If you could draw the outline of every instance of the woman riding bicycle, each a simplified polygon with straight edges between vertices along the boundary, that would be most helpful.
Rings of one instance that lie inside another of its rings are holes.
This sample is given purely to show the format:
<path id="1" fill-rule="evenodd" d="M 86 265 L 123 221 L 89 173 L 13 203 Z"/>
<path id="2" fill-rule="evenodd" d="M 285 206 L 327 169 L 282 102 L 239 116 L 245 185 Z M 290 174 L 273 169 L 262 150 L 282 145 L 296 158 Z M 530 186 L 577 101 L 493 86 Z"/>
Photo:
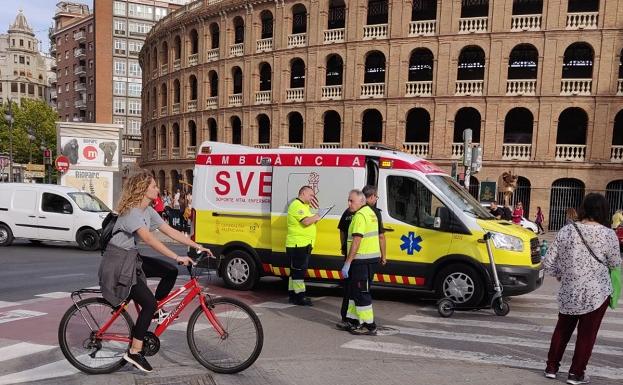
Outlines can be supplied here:
<path id="1" fill-rule="evenodd" d="M 118 218 L 113 230 L 113 235 L 104 253 L 99 270 L 99 279 L 103 297 L 114 306 L 118 306 L 125 300 L 132 300 L 139 305 L 141 309 L 132 333 L 132 343 L 130 349 L 124 354 L 124 359 L 146 373 L 153 369 L 142 354 L 143 340 L 157 307 L 156 302 L 166 297 L 174 286 L 177 276 L 177 267 L 160 259 L 142 256 L 138 252 L 137 244 L 141 240 L 159 253 L 187 266 L 193 263 L 191 258 L 177 255 L 150 233 L 157 229 L 175 241 L 212 255 L 210 250 L 201 246 L 166 224 L 151 206 L 152 201 L 158 197 L 159 189 L 151 174 L 145 171 L 131 177 L 124 186 L 117 208 Z M 154 297 L 146 282 L 146 277 L 161 277 Z"/>

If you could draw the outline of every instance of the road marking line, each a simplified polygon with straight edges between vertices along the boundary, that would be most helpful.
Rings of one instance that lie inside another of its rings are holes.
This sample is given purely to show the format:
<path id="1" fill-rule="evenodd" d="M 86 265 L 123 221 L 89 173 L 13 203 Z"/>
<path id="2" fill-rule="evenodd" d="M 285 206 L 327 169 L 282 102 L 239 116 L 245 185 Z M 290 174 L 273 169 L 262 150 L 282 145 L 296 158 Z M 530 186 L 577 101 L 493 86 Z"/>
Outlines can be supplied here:
<path id="1" fill-rule="evenodd" d="M 78 369 L 74 368 L 69 362 L 65 360 L 58 361 L 31 369 L 6 375 L 0 377 L 0 385 L 4 385 L 29 382 L 46 379 L 72 375 L 78 373 Z"/>
<path id="2" fill-rule="evenodd" d="M 12 345 L 7 346 L 0 348 L 0 362 L 6 361 L 20 357 L 29 355 L 48 350 L 57 348 L 57 346 L 35 344 L 24 342 L 19 342 L 19 343 Z"/>
<path id="3" fill-rule="evenodd" d="M 383 325 L 388 327 L 398 329 L 400 334 L 410 335 L 429 338 L 433 338 L 460 341 L 466 341 L 480 343 L 519 346 L 542 349 L 549 349 L 550 344 L 549 341 L 512 337 L 481 334 L 473 334 L 436 330 L 409 328 L 391 325 Z M 623 349 L 615 346 L 594 345 L 593 353 L 616 356 L 623 356 Z M 575 344 L 569 342 L 567 349 L 573 351 Z"/>
<path id="4" fill-rule="evenodd" d="M 82 273 L 75 273 L 71 274 L 55 275 L 48 276 L 44 276 L 40 278 L 44 279 L 53 279 L 64 278 L 81 276 L 85 276 L 88 274 Z"/>
<path id="5" fill-rule="evenodd" d="M 16 302 L 0 301 L 0 308 L 10 307 L 17 306 L 21 305 L 21 302 Z"/>
<path id="6" fill-rule="evenodd" d="M 72 294 L 68 292 L 49 292 L 51 293 L 36 294 L 35 297 L 40 297 L 54 299 L 69 298 Z"/>
<path id="7" fill-rule="evenodd" d="M 340 346 L 343 348 L 378 352 L 444 360 L 453 360 L 462 361 L 480 364 L 489 364 L 523 368 L 538 370 L 543 370 L 545 362 L 528 360 L 513 356 L 488 355 L 484 353 L 452 350 L 413 345 L 407 345 L 369 340 L 355 339 Z M 619 368 L 604 366 L 589 366 L 587 372 L 595 376 L 618 380 L 623 378 L 623 369 Z M 560 369 L 561 372 L 569 371 L 567 367 Z"/>
<path id="8" fill-rule="evenodd" d="M 256 304 L 253 304 L 254 307 L 264 308 L 273 309 L 284 309 L 296 306 L 296 305 L 288 303 L 274 302 L 269 301 L 265 302 Z"/>
<path id="9" fill-rule="evenodd" d="M 26 319 L 39 316 L 45 315 L 48 313 L 19 309 L 15 310 L 4 312 L 0 313 L 0 324 L 14 321 Z"/>
<path id="10" fill-rule="evenodd" d="M 523 294 L 519 296 L 513 297 L 511 298 L 522 299 L 533 299 L 542 300 L 557 301 L 557 295 L 539 294 L 533 293 L 529 293 L 527 294 Z"/>
<path id="11" fill-rule="evenodd" d="M 85 288 L 88 289 L 95 290 L 100 289 L 100 287 L 98 284 L 97 286 L 93 286 Z"/>
<path id="12" fill-rule="evenodd" d="M 527 302 L 523 303 L 521 302 L 511 301 L 510 303 L 511 307 L 528 308 L 532 310 L 537 309 L 554 309 L 558 311 L 559 307 L 557 303 L 541 303 Z"/>
<path id="13" fill-rule="evenodd" d="M 188 322 L 184 321 L 185 322 L 177 322 L 171 325 L 166 329 L 168 330 L 173 330 L 187 332 Z M 212 328 L 213 327 L 209 324 L 202 323 L 198 324 L 195 324 L 195 331 L 199 331 Z"/>
<path id="14" fill-rule="evenodd" d="M 458 326 L 467 326 L 483 328 L 489 328 L 494 330 L 504 329 L 516 331 L 527 331 L 548 333 L 552 333 L 554 329 L 554 326 L 549 326 L 526 324 L 498 322 L 492 321 L 486 321 L 466 319 L 458 319 L 455 321 L 438 317 L 412 315 L 408 315 L 399 319 L 399 321 L 423 323 L 439 325 Z M 606 338 L 623 339 L 623 332 L 599 329 L 599 337 Z"/>

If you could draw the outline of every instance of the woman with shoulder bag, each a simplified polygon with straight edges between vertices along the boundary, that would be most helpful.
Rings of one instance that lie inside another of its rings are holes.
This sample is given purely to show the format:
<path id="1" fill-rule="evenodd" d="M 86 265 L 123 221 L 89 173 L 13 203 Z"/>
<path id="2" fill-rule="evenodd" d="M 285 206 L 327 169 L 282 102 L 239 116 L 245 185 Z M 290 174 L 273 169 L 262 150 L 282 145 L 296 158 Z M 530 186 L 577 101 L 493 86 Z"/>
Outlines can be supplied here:
<path id="1" fill-rule="evenodd" d="M 617 238 L 613 230 L 609 228 L 609 216 L 608 203 L 603 195 L 591 193 L 584 198 L 579 210 L 578 223 L 572 222 L 564 226 L 558 233 L 554 241 L 548 250 L 543 262 L 547 273 L 557 278 L 562 283 L 558 294 L 559 312 L 558 320 L 551 341 L 544 377 L 555 379 L 566 347 L 577 326 L 577 339 L 571 366 L 568 374 L 567 383 L 572 385 L 585 384 L 590 382 L 585 370 L 593 349 L 600 325 L 613 293 L 609 268 L 615 268 L 621 265 Z"/>

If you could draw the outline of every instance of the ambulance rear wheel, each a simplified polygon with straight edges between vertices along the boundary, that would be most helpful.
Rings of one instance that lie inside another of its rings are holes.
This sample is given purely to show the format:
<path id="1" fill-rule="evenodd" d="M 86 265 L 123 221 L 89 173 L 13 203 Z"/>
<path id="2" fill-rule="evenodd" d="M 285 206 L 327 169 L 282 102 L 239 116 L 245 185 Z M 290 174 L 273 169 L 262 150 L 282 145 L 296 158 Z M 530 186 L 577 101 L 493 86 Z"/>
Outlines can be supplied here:
<path id="1" fill-rule="evenodd" d="M 247 290 L 252 288 L 257 282 L 259 278 L 256 263 L 252 256 L 248 253 L 242 250 L 233 250 L 226 255 L 225 262 L 222 267 L 221 275 L 228 287 L 239 290 Z"/>
<path id="2" fill-rule="evenodd" d="M 436 285 L 436 294 L 441 298 L 448 298 L 458 307 L 472 307 L 480 305 L 484 295 L 484 284 L 482 279 L 475 269 L 468 265 L 460 263 L 456 263 L 443 268 L 437 276 Z"/>

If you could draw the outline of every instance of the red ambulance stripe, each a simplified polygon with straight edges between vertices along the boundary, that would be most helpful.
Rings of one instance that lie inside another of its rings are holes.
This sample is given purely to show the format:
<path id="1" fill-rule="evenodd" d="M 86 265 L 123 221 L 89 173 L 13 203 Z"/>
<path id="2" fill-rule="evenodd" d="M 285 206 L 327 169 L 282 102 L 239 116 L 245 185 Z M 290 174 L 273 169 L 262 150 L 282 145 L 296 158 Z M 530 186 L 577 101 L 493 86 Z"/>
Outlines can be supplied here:
<path id="1" fill-rule="evenodd" d="M 270 264 L 264 264 L 266 263 L 262 264 L 263 266 L 263 268 L 264 272 L 268 273 L 272 273 L 272 268 Z"/>
<path id="2" fill-rule="evenodd" d="M 396 276 L 394 275 L 390 275 L 389 278 L 390 278 L 390 282 L 393 283 L 397 283 Z"/>
<path id="3" fill-rule="evenodd" d="M 197 156 L 196 163 L 198 165 L 233 166 L 261 166 L 263 158 L 270 158 L 272 166 L 289 166 L 318 167 L 322 166 L 329 167 L 365 167 L 365 157 L 356 155 L 346 154 L 260 154 L 249 153 L 251 154 L 213 154 L 209 155 L 201 154 Z"/>
<path id="4" fill-rule="evenodd" d="M 322 277 L 320 271 L 320 269 L 313 269 L 313 270 L 315 274 L 316 278 L 320 278 Z"/>

